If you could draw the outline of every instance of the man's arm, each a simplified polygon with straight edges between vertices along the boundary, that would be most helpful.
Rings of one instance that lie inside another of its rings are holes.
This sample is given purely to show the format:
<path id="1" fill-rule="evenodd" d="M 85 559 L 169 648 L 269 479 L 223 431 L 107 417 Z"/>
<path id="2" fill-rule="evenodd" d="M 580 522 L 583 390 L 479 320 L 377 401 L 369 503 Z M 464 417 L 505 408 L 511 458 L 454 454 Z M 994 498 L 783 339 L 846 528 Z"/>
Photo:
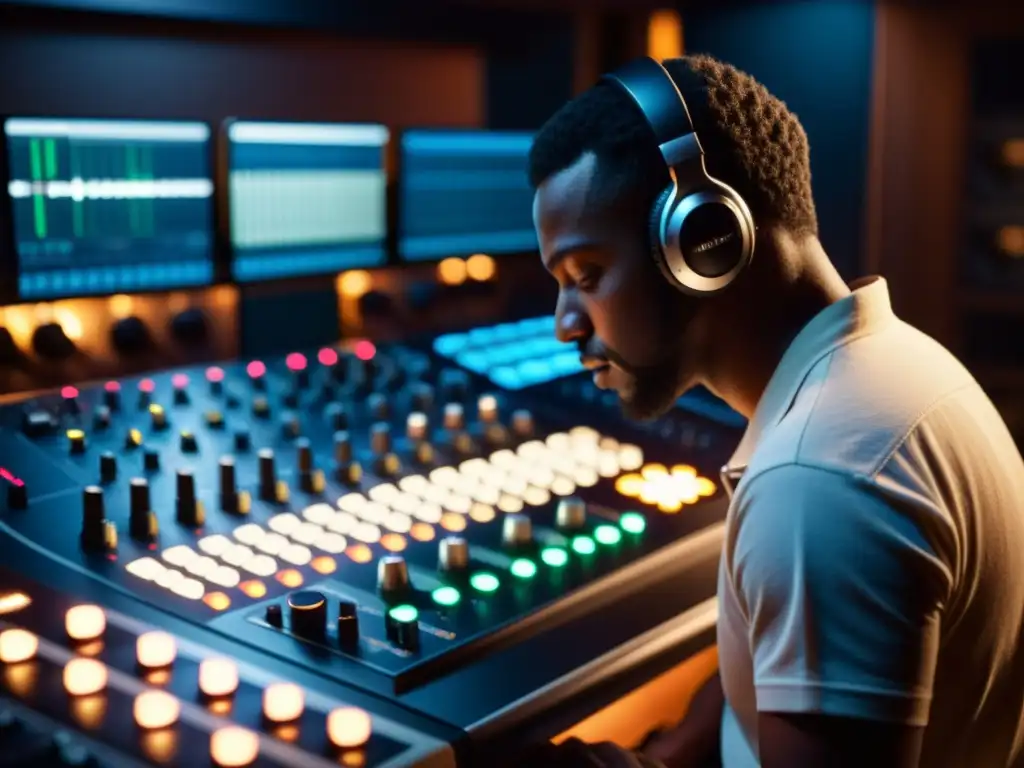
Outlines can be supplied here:
<path id="1" fill-rule="evenodd" d="M 695 694 L 681 723 L 671 730 L 654 738 L 644 750 L 644 754 L 662 762 L 666 768 L 697 768 L 718 762 L 721 721 L 724 707 L 724 696 L 719 675 L 717 670 Z"/>
<path id="2" fill-rule="evenodd" d="M 869 483 L 824 469 L 794 465 L 774 469 L 750 481 L 737 501 L 735 535 L 726 553 L 730 587 L 748 621 L 758 713 L 757 736 L 759 757 L 763 768 L 822 768 L 826 766 L 869 765 L 873 768 L 916 768 L 927 718 L 939 641 L 940 614 L 951 590 L 951 573 L 928 541 L 912 511 L 898 508 Z"/>

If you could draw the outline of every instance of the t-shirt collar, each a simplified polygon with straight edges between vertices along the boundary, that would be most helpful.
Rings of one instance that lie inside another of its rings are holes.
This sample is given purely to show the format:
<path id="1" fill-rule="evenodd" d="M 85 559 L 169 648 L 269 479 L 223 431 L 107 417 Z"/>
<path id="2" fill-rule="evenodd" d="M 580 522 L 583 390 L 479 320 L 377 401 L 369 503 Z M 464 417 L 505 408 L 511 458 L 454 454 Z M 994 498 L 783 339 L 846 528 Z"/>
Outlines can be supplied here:
<path id="1" fill-rule="evenodd" d="M 763 434 L 780 422 L 790 408 L 811 369 L 827 354 L 853 339 L 876 331 L 887 323 L 893 316 L 886 279 L 879 276 L 871 276 L 856 281 L 850 285 L 852 292 L 819 312 L 800 331 L 788 347 L 767 386 L 759 402 L 737 449 L 723 471 L 723 480 L 731 491 L 749 460 Z"/>

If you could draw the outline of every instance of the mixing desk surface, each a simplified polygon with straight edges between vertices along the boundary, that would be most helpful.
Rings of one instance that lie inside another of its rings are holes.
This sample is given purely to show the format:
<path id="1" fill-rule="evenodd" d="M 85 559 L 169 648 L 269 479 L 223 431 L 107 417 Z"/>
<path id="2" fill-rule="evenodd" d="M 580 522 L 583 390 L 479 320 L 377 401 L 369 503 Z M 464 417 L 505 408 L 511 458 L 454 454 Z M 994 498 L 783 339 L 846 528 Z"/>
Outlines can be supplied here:
<path id="1" fill-rule="evenodd" d="M 682 408 L 657 429 L 632 427 L 605 406 L 557 348 L 513 338 L 517 325 L 501 339 L 451 336 L 418 344 L 379 346 L 363 341 L 263 360 L 187 369 L 48 392 L 0 408 L 0 697 L 0 765 L 62 764 L 442 766 L 514 763 L 508 746 L 552 734 L 707 643 L 713 628 L 715 567 L 725 503 L 716 474 L 738 439 L 737 423 L 719 411 Z M 554 355 L 560 375 L 542 375 Z M 532 334 L 543 320 L 518 329 Z"/>

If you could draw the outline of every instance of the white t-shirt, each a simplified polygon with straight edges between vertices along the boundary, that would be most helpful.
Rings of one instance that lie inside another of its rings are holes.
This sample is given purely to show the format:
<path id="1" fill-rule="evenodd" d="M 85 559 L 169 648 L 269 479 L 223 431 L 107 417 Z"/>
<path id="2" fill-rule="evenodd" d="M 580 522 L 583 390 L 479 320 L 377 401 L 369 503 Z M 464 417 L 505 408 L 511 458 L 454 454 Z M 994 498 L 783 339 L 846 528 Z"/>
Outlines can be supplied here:
<path id="1" fill-rule="evenodd" d="M 721 730 L 725 768 L 757 766 L 757 712 L 764 711 L 848 716 L 926 726 L 921 767 L 1002 768 L 1024 766 L 1024 462 L 999 414 L 978 384 L 945 348 L 893 316 L 884 279 L 868 278 L 850 295 L 819 313 L 794 340 L 770 382 L 735 456 L 723 473 L 738 477 L 728 514 L 718 588 L 720 669 L 727 705 Z"/>

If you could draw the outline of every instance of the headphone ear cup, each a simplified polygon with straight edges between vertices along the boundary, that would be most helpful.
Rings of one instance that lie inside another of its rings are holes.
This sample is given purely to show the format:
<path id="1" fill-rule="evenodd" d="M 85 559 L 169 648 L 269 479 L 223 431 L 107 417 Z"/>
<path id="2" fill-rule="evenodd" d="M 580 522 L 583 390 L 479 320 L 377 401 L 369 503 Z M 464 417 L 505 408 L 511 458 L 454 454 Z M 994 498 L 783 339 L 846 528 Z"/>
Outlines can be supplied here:
<path id="1" fill-rule="evenodd" d="M 671 284 L 677 283 L 666 262 L 664 247 L 661 236 L 661 221 L 664 210 L 673 192 L 674 188 L 670 186 L 659 194 L 653 205 L 649 214 L 647 232 L 651 257 L 663 275 Z"/>

